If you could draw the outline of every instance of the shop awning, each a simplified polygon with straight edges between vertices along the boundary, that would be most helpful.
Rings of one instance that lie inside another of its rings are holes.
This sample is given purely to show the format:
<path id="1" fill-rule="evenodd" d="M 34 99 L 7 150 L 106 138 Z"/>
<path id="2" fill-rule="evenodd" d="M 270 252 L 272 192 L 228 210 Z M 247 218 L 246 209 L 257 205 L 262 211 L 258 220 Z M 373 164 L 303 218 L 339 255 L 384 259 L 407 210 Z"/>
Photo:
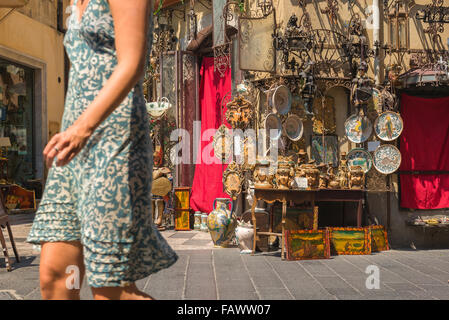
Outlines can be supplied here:
<path id="1" fill-rule="evenodd" d="M 444 71 L 440 70 L 422 69 L 415 69 L 407 72 L 403 74 L 398 77 L 398 81 L 401 85 L 401 87 L 406 88 L 413 86 L 438 85 L 449 85 L 448 73 Z"/>

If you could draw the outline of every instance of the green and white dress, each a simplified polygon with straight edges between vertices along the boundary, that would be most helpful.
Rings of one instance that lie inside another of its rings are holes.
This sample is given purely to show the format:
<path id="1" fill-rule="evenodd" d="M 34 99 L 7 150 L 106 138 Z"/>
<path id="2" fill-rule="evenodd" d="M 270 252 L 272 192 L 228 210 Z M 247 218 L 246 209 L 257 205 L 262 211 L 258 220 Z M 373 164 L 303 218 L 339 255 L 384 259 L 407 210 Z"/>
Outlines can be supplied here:
<path id="1" fill-rule="evenodd" d="M 81 152 L 67 165 L 60 167 L 53 165 L 49 171 L 43 196 L 27 241 L 31 243 L 66 241 L 82 241 L 88 284 L 93 287 L 124 286 L 174 264 L 178 257 L 152 223 L 151 208 L 152 152 L 149 124 L 141 82 L 140 80 L 116 110 L 96 129 Z M 71 65 L 68 88 L 61 128 L 62 131 L 68 128 L 92 102 L 111 75 L 117 63 L 113 20 L 107 0 L 90 0 L 79 22 L 77 10 L 71 15 L 64 43 Z M 148 39 L 151 45 L 151 22 Z"/>

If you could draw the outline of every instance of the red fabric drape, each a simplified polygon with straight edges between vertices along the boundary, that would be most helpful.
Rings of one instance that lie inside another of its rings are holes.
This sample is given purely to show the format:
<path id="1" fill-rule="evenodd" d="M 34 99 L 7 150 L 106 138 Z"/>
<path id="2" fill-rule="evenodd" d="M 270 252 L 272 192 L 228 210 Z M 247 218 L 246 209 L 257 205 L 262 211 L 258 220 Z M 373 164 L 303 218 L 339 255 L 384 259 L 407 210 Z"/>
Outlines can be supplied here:
<path id="1" fill-rule="evenodd" d="M 430 99 L 410 96 L 402 93 L 401 100 L 401 112 L 404 122 L 404 129 L 400 139 L 400 145 L 402 160 L 400 170 L 411 171 L 415 170 L 426 171 L 435 171 L 442 170 L 449 171 L 449 97 Z M 423 209 L 437 209 L 449 207 L 449 175 L 443 174 L 439 175 L 423 174 L 415 175 L 401 174 L 401 206 L 406 208 Z"/>
<path id="2" fill-rule="evenodd" d="M 226 166 L 219 163 L 210 163 L 214 156 L 213 153 L 212 140 L 213 132 L 207 136 L 203 136 L 204 132 L 209 129 L 218 129 L 222 122 L 221 102 L 223 98 L 231 89 L 231 73 L 229 67 L 224 77 L 220 77 L 219 73 L 214 71 L 214 58 L 206 57 L 202 61 L 201 75 L 200 96 L 201 118 L 201 136 L 209 139 L 201 142 L 198 152 L 194 175 L 190 205 L 193 210 L 209 213 L 213 210 L 213 203 L 216 198 L 230 198 L 227 194 L 223 192 L 222 176 Z M 203 152 L 208 153 L 207 157 L 204 156 Z"/>

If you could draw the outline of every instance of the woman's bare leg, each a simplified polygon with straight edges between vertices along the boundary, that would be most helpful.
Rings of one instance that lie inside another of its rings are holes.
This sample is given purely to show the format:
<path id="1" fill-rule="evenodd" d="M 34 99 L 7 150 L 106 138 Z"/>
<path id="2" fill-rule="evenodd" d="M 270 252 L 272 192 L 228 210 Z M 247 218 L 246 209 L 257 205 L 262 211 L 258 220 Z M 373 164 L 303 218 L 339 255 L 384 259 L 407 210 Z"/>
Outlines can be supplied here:
<path id="1" fill-rule="evenodd" d="M 72 241 L 68 242 L 42 242 L 40 261 L 40 283 L 42 299 L 61 300 L 71 299 L 76 300 L 80 300 L 80 289 L 83 281 L 85 269 L 83 261 L 83 249 L 80 241 Z"/>
<path id="2" fill-rule="evenodd" d="M 133 284 L 125 287 L 111 287 L 95 288 L 91 288 L 93 295 L 95 300 L 155 300 L 151 296 L 139 290 L 134 283 Z"/>

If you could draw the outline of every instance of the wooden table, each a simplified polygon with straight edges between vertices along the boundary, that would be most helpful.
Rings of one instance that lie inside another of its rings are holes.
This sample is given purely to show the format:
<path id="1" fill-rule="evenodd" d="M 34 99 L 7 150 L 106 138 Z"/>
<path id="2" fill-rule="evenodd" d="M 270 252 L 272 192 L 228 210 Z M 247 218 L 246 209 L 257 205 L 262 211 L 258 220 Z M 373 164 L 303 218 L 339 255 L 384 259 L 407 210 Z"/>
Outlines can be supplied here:
<path id="1" fill-rule="evenodd" d="M 254 233 L 252 254 L 254 254 L 256 249 L 256 243 L 259 235 L 264 236 L 269 236 L 273 235 L 277 236 L 281 236 L 281 257 L 283 261 L 285 258 L 284 240 L 287 206 L 287 201 L 292 201 L 299 203 L 310 202 L 315 214 L 318 212 L 318 208 L 314 203 L 319 201 L 328 202 L 333 201 L 354 202 L 358 202 L 357 213 L 357 226 L 361 228 L 362 220 L 363 203 L 365 192 L 364 190 L 346 190 L 334 189 L 304 190 L 298 190 L 290 189 L 286 190 L 276 189 L 263 189 L 255 188 L 253 203 L 251 210 Z M 268 203 L 273 203 L 277 201 L 282 202 L 282 219 L 281 221 L 282 233 L 266 232 L 257 232 L 255 210 L 258 200 L 262 200 Z"/>

